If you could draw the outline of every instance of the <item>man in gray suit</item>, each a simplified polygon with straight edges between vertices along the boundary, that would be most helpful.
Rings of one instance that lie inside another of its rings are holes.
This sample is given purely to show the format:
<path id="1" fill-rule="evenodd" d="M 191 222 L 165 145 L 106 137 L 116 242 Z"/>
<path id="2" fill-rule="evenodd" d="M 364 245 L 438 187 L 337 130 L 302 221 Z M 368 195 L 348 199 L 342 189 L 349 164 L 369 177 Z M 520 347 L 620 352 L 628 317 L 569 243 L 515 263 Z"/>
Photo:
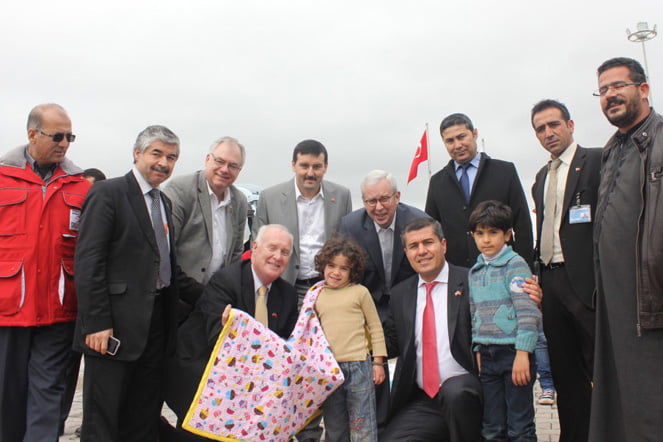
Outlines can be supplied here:
<path id="1" fill-rule="evenodd" d="M 205 159 L 205 169 L 191 174 L 174 178 L 166 187 L 165 192 L 172 200 L 173 210 L 174 237 L 178 262 L 185 273 L 200 282 L 206 283 L 218 269 L 240 259 L 243 249 L 243 240 L 247 217 L 248 204 L 245 195 L 233 185 L 245 162 L 245 147 L 232 137 L 222 137 L 213 143 Z"/>
<path id="2" fill-rule="evenodd" d="M 292 169 L 295 174 L 294 182 L 290 180 L 266 189 L 261 194 L 258 202 L 256 218 L 252 227 L 254 235 L 263 224 L 280 224 L 286 226 L 294 237 L 293 253 L 283 277 L 297 288 L 300 306 L 306 291 L 316 282 L 320 280 L 320 275 L 315 271 L 314 258 L 327 238 L 338 229 L 340 219 L 352 211 L 350 191 L 343 186 L 323 180 L 328 164 L 328 154 L 323 144 L 315 140 L 304 140 L 295 147 L 292 160 Z"/>
<path id="3" fill-rule="evenodd" d="M 286 271 L 281 277 L 295 286 L 298 296 L 298 308 L 300 308 L 307 290 L 322 278 L 315 269 L 314 258 L 328 237 L 338 229 L 340 219 L 352 211 L 350 191 L 345 187 L 323 180 L 328 164 L 328 154 L 323 144 L 315 140 L 304 140 L 294 148 L 292 162 L 292 169 L 295 174 L 294 182 L 290 180 L 266 189 L 260 195 L 252 229 L 254 237 L 262 225 L 271 224 L 282 224 L 294 235 L 293 249 Z M 299 441 L 319 441 L 323 432 L 319 425 L 321 418 L 312 421 L 296 435 Z"/>

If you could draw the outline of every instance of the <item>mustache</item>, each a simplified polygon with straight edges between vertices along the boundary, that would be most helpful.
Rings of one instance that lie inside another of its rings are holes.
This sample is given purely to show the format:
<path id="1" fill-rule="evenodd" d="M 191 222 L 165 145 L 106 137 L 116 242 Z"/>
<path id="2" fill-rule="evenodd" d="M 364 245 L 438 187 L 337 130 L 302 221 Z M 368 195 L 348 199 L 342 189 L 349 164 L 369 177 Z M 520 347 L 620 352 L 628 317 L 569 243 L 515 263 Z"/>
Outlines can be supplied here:
<path id="1" fill-rule="evenodd" d="M 608 108 L 614 105 L 624 104 L 625 102 L 626 101 L 621 98 L 617 97 L 610 97 L 606 103 L 606 108 Z"/>
<path id="2" fill-rule="evenodd" d="M 164 167 L 156 165 L 151 167 L 152 170 L 166 174 L 169 173 L 170 169 L 168 167 Z"/>

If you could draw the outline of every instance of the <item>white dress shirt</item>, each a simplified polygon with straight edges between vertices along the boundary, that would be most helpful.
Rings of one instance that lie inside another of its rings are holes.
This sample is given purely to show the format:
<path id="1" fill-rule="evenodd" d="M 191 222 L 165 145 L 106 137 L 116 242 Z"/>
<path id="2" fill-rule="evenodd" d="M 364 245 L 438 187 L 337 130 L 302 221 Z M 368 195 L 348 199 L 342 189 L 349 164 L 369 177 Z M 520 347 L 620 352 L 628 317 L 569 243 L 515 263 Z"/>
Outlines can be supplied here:
<path id="1" fill-rule="evenodd" d="M 556 209 L 553 227 L 553 253 L 551 263 L 557 263 L 564 262 L 564 257 L 559 236 L 559 231 L 564 214 L 562 212 L 564 201 L 565 188 L 571 163 L 577 150 L 577 143 L 573 142 L 559 157 L 561 162 L 557 169 Z M 547 194 L 548 180 L 548 175 L 546 175 L 546 180 L 544 184 L 544 191 L 543 200 L 545 200 Z M 571 206 L 575 205 L 575 201 L 572 201 Z"/>
<path id="2" fill-rule="evenodd" d="M 226 229 L 227 223 L 227 207 L 231 201 L 231 193 L 229 189 L 226 189 L 225 195 L 223 200 L 219 201 L 216 195 L 211 188 L 206 182 L 210 200 L 210 204 L 212 216 L 212 235 L 213 239 L 212 244 L 212 257 L 203 277 L 203 284 L 207 283 L 213 274 L 224 265 L 227 248 L 227 233 Z"/>
<path id="3" fill-rule="evenodd" d="M 449 270 L 448 263 L 445 262 L 443 269 L 434 280 L 438 282 L 433 289 L 431 295 L 434 304 L 437 347 L 439 370 L 440 384 L 443 384 L 447 379 L 468 373 L 455 359 L 452 354 L 449 338 L 447 315 L 448 280 Z M 416 351 L 417 383 L 419 387 L 423 389 L 422 368 L 422 332 L 423 314 L 426 303 L 426 294 L 425 281 L 419 277 L 416 304 L 415 329 L 415 345 Z"/>
<path id="4" fill-rule="evenodd" d="M 299 246 L 299 266 L 297 279 L 307 279 L 319 276 L 319 274 L 315 269 L 314 259 L 316 255 L 321 249 L 324 243 L 325 239 L 324 202 L 324 195 L 321 187 L 317 195 L 310 199 L 303 196 L 294 182 L 298 216 Z"/>

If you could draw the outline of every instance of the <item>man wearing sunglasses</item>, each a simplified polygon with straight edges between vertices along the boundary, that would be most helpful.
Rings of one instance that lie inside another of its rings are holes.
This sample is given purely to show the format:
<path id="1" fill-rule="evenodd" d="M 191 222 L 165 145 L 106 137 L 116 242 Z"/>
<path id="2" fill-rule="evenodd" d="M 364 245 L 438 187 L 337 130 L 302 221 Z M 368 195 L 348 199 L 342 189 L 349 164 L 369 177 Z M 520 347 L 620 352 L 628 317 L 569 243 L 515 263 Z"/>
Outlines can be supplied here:
<path id="1" fill-rule="evenodd" d="M 245 162 L 245 147 L 232 137 L 222 137 L 213 143 L 205 159 L 205 168 L 194 173 L 174 178 L 165 189 L 165 193 L 171 198 L 173 205 L 173 219 L 176 251 L 178 261 L 185 273 L 200 282 L 207 283 L 213 274 L 222 267 L 240 259 L 243 249 L 243 240 L 247 217 L 248 203 L 244 193 L 233 185 Z"/>
<path id="2" fill-rule="evenodd" d="M 594 227 L 596 290 L 596 334 L 593 389 L 590 422 L 590 441 L 638 441 L 658 439 L 663 408 L 663 242 L 663 190 L 661 183 L 663 172 L 663 117 L 649 106 L 649 87 L 644 70 L 637 61 L 629 58 L 614 58 L 603 63 L 598 69 L 598 89 L 594 94 L 600 98 L 601 108 L 609 122 L 618 129 L 603 149 L 600 186 Z"/>
<path id="3" fill-rule="evenodd" d="M 29 115 L 27 126 L 28 144 L 11 150 L 0 158 L 0 434 L 2 442 L 58 440 L 61 406 L 65 389 L 65 370 L 69 363 L 77 308 L 77 298 L 74 291 L 73 272 L 74 249 L 78 235 L 80 211 L 90 184 L 83 176 L 83 171 L 65 157 L 70 144 L 75 140 L 70 119 L 64 109 L 56 104 L 42 104 L 33 108 Z"/>

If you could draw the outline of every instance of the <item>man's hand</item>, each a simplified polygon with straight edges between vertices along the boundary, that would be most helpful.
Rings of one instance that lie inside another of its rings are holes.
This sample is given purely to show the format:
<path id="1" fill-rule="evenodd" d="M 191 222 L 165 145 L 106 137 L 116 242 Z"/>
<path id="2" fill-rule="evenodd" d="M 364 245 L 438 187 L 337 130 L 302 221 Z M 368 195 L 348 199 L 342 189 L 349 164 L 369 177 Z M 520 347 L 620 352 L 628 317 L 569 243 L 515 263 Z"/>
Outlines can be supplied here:
<path id="1" fill-rule="evenodd" d="M 98 352 L 102 355 L 105 355 L 107 352 L 108 340 L 113 334 L 113 330 L 112 328 L 89 334 L 86 335 L 85 342 L 86 345 L 93 350 Z"/>
<path id="2" fill-rule="evenodd" d="M 541 305 L 543 294 L 542 290 L 538 282 L 538 279 L 536 275 L 532 275 L 532 278 L 526 278 L 523 287 L 524 291 L 529 294 L 530 299 L 532 299 L 541 309 Z"/>

